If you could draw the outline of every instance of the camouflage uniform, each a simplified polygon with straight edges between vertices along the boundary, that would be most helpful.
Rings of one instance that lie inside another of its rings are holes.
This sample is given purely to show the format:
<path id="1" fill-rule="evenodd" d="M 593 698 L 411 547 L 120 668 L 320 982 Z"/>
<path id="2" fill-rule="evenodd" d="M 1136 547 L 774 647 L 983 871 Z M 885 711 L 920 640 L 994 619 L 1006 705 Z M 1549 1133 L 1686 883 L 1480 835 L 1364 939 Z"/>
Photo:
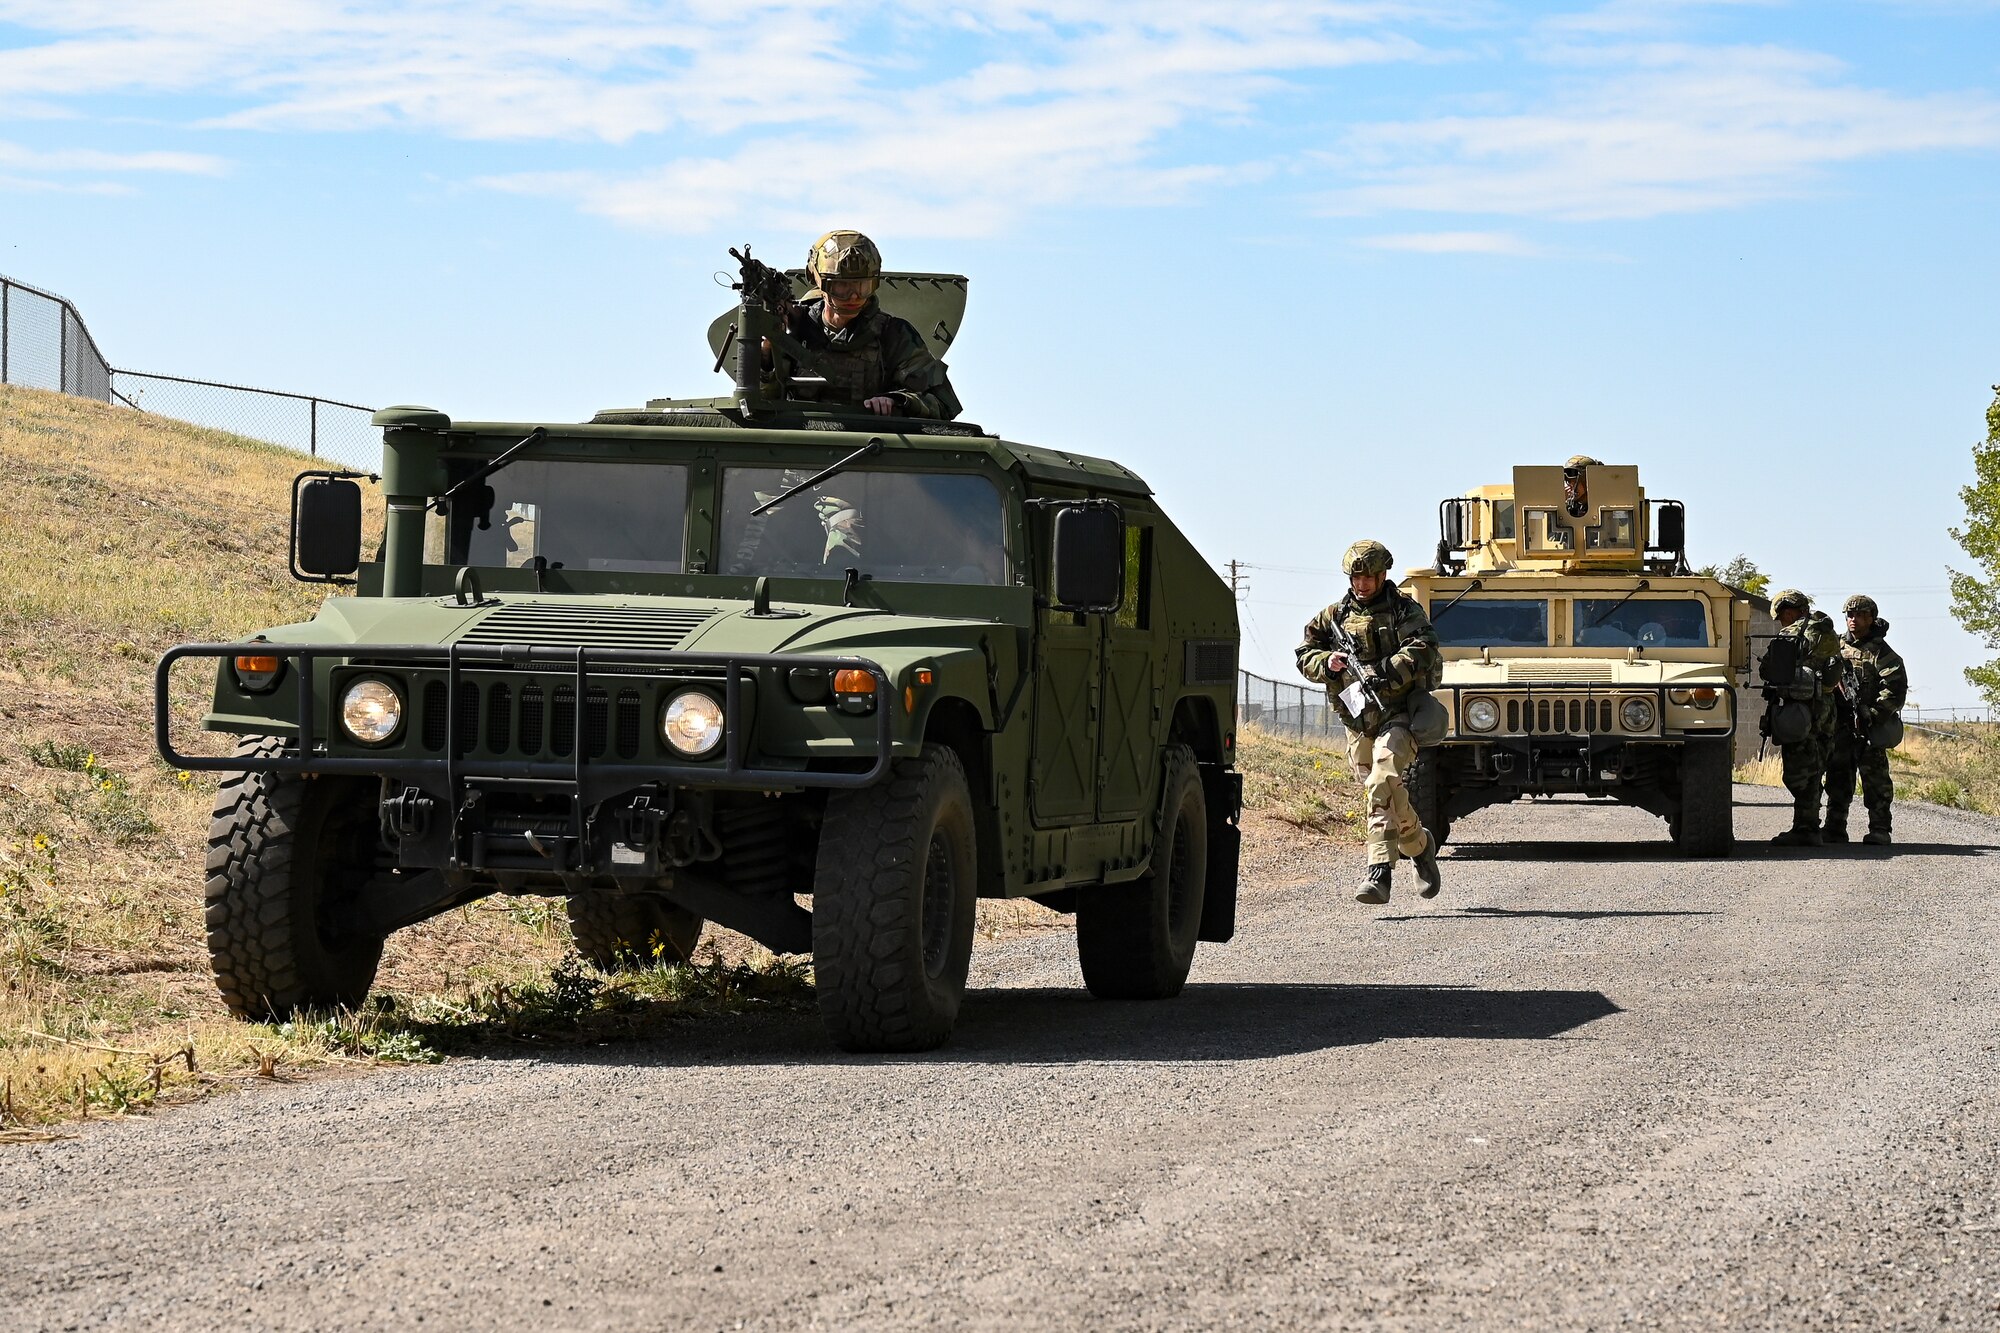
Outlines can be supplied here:
<path id="1" fill-rule="evenodd" d="M 789 391 L 793 397 L 809 401 L 838 402 L 857 406 L 872 396 L 888 396 L 896 401 L 899 416 L 953 420 L 963 408 L 948 379 L 947 366 L 931 353 L 920 332 L 908 321 L 884 311 L 874 297 L 846 327 L 837 330 L 826 326 L 822 317 L 824 297 L 814 295 L 795 307 L 790 330 L 813 353 L 828 382 L 826 386 L 794 384 Z"/>
<path id="2" fill-rule="evenodd" d="M 1801 740 L 1781 745 L 1783 780 L 1794 802 L 1793 825 L 1788 839 L 1810 834 L 1811 843 L 1820 840 L 1820 797 L 1836 731 L 1835 690 L 1839 676 L 1840 637 L 1825 613 L 1809 609 L 1777 634 L 1799 640 L 1798 659 L 1817 681 L 1811 699 L 1801 699 L 1811 711 L 1811 727 Z M 1787 590 L 1774 599 L 1774 608 L 1791 598 L 1809 607 L 1803 596 Z"/>
<path id="3" fill-rule="evenodd" d="M 1367 840 L 1369 865 L 1392 865 L 1399 854 L 1415 858 L 1429 847 L 1429 835 L 1415 816 L 1403 779 L 1417 757 L 1417 746 L 1409 726 L 1409 703 L 1413 689 L 1434 686 L 1442 674 L 1442 660 L 1437 637 L 1420 604 L 1386 581 L 1376 597 L 1363 604 L 1351 593 L 1307 622 L 1296 656 L 1299 671 L 1311 680 L 1325 684 L 1347 730 L 1347 751 L 1351 766 L 1364 781 L 1368 802 Z M 1332 650 L 1327 629 L 1336 623 L 1342 626 L 1360 650 L 1359 662 L 1377 672 L 1377 689 L 1387 711 L 1384 717 L 1355 718 L 1338 698 L 1340 675 L 1326 670 Z"/>
<path id="4" fill-rule="evenodd" d="M 1865 636 L 1843 635 L 1841 654 L 1854 668 L 1862 714 L 1858 727 L 1847 699 L 1837 700 L 1839 717 L 1826 778 L 1826 832 L 1829 837 L 1845 838 L 1848 813 L 1858 777 L 1871 835 L 1890 835 L 1893 783 L 1886 752 L 1870 745 L 1865 736 L 1871 718 L 1902 710 L 1909 686 L 1903 659 L 1885 640 L 1890 622 L 1877 618 Z M 1850 599 L 1850 609 L 1861 599 Z M 1875 604 L 1867 602 L 1871 615 Z"/>

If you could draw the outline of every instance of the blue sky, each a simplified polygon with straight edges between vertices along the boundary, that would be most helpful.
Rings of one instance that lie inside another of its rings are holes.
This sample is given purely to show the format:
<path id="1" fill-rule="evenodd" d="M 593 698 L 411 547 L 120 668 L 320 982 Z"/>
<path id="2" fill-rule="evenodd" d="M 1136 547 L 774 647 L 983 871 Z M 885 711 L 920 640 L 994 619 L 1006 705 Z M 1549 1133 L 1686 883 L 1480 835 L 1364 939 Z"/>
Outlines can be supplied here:
<path id="1" fill-rule="evenodd" d="M 1641 465 L 1651 493 L 1686 499 L 1697 561 L 1747 553 L 1778 579 L 1828 599 L 1875 592 L 1929 707 L 1975 702 L 1958 671 L 1986 654 L 1947 614 L 1948 535 L 2000 364 L 2000 2 L 1615 0 L 1567 5 L 970 0 L 927 4 L 490 2 L 0 0 L 0 271 L 71 296 L 117 364 L 296 389 L 367 403 L 427 402 L 463 416 L 569 419 L 665 393 L 715 392 L 700 332 L 727 300 L 710 279 L 732 242 L 790 261 L 828 226 L 867 228 L 897 267 L 969 273 L 973 298 L 951 365 L 968 417 L 1011 437 L 1116 456 L 1141 471 L 1211 559 L 1249 561 L 1245 665 L 1286 677 L 1299 624 L 1338 590 L 1337 553 L 1358 534 L 1386 539 L 1406 565 L 1427 556 L 1439 497 L 1578 451 Z"/>

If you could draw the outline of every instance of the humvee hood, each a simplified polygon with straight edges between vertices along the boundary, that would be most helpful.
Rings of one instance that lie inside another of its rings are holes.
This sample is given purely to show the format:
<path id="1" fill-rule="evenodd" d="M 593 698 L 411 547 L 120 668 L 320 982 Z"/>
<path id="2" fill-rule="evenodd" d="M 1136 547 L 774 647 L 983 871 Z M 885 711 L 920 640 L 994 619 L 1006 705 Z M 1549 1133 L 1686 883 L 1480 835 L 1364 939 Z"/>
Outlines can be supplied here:
<path id="1" fill-rule="evenodd" d="M 479 606 L 462 606 L 454 599 L 337 599 L 328 603 L 314 621 L 268 630 L 271 641 L 355 644 L 467 644 L 679 650 L 709 654 L 811 653 L 880 656 L 886 650 L 911 654 L 973 647 L 995 628 L 991 621 L 892 613 L 871 608 L 786 605 L 774 616 L 755 616 L 747 602 L 728 598 L 530 595 L 493 598 Z"/>

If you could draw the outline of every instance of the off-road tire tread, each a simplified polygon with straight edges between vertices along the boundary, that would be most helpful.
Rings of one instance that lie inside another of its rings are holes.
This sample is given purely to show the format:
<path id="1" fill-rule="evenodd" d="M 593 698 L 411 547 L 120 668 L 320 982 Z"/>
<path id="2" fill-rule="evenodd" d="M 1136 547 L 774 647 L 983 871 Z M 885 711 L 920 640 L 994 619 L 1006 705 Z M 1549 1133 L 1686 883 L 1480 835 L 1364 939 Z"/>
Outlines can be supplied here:
<path id="1" fill-rule="evenodd" d="M 1196 946 L 1201 906 L 1198 899 L 1187 907 L 1191 918 L 1185 942 L 1172 942 L 1160 918 L 1167 890 L 1160 878 L 1172 872 L 1168 838 L 1178 814 L 1180 793 L 1191 784 L 1203 807 L 1195 826 L 1205 828 L 1206 801 L 1194 752 L 1185 745 L 1166 746 L 1159 820 L 1154 839 L 1154 871 L 1128 884 L 1086 889 L 1078 896 L 1077 933 L 1079 961 L 1088 992 L 1100 999 L 1158 1000 L 1176 997 L 1184 987 Z M 1205 864 L 1189 863 L 1192 873 L 1205 877 Z"/>
<path id="2" fill-rule="evenodd" d="M 1683 856 L 1709 859 L 1729 857 L 1734 850 L 1733 817 L 1733 742 L 1728 738 L 1703 738 L 1686 741 L 1681 764 L 1681 812 L 1675 827 L 1676 842 Z"/>
<path id="3" fill-rule="evenodd" d="M 611 972 L 648 967 L 657 962 L 683 963 L 691 957 L 706 922 L 698 913 L 653 895 L 624 894 L 600 890 L 587 890 L 571 894 L 566 903 L 567 917 L 578 952 L 600 971 Z M 657 960 L 651 951 L 655 934 L 666 950 Z"/>
<path id="4" fill-rule="evenodd" d="M 312 974 L 311 959 L 301 957 L 293 932 L 295 832 L 300 823 L 308 784 L 295 775 L 235 771 L 225 776 L 218 791 L 207 842 L 204 918 L 212 971 L 223 1000 L 233 1014 L 253 1021 L 284 1018 L 303 1006 L 358 1006 L 372 983 L 381 953 L 381 941 L 350 951 L 335 964 L 338 975 L 332 982 Z M 276 756 L 287 748 L 282 738 L 257 736 L 238 743 L 238 755 Z"/>
<path id="5" fill-rule="evenodd" d="M 1444 846 L 1450 839 L 1451 821 L 1445 815 L 1445 793 L 1443 788 L 1441 763 L 1436 755 L 1420 753 L 1411 774 L 1408 794 L 1419 823 L 1435 837 L 1438 848 Z"/>
<path id="6" fill-rule="evenodd" d="M 814 874 L 813 933 L 815 982 L 820 1012 L 829 1036 L 845 1050 L 860 1052 L 912 1052 L 933 1049 L 948 1039 L 956 1019 L 971 950 L 977 847 L 969 785 L 959 756 L 947 746 L 926 743 L 920 755 L 895 761 L 888 778 L 875 786 L 837 793 L 828 800 Z M 950 954 L 937 984 L 924 975 L 921 932 L 922 867 L 928 855 L 932 794 L 941 786 L 955 789 L 974 831 L 974 856 L 961 886 Z"/>

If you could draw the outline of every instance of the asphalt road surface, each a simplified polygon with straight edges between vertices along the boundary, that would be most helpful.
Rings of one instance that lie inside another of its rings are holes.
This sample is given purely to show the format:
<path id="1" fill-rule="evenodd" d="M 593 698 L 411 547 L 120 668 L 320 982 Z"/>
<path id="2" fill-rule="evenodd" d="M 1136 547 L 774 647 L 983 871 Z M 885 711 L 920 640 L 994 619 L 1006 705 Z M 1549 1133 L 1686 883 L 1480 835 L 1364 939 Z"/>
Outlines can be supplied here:
<path id="1" fill-rule="evenodd" d="M 1784 824 L 1780 792 L 1739 787 L 1737 860 L 1686 865 L 1670 856 L 1659 821 L 1621 809 L 1576 803 L 1484 811 L 1461 824 L 1443 898 L 1366 909 L 1348 897 L 1355 867 L 1249 888 L 1235 945 L 1203 948 L 1185 996 L 1161 1005 L 1094 1003 L 1083 995 L 1067 934 L 983 944 L 957 1041 L 929 1058 L 854 1058 L 828 1052 L 809 1016 L 719 1020 L 672 1039 L 264 1088 L 0 1156 L 0 1326 L 8 1328 L 443 1328 L 1922 1327 L 2000 1327 L 2000 862 L 2000 822 L 1924 808 L 1902 810 L 1896 851 L 1782 852 L 1759 844 Z"/>

